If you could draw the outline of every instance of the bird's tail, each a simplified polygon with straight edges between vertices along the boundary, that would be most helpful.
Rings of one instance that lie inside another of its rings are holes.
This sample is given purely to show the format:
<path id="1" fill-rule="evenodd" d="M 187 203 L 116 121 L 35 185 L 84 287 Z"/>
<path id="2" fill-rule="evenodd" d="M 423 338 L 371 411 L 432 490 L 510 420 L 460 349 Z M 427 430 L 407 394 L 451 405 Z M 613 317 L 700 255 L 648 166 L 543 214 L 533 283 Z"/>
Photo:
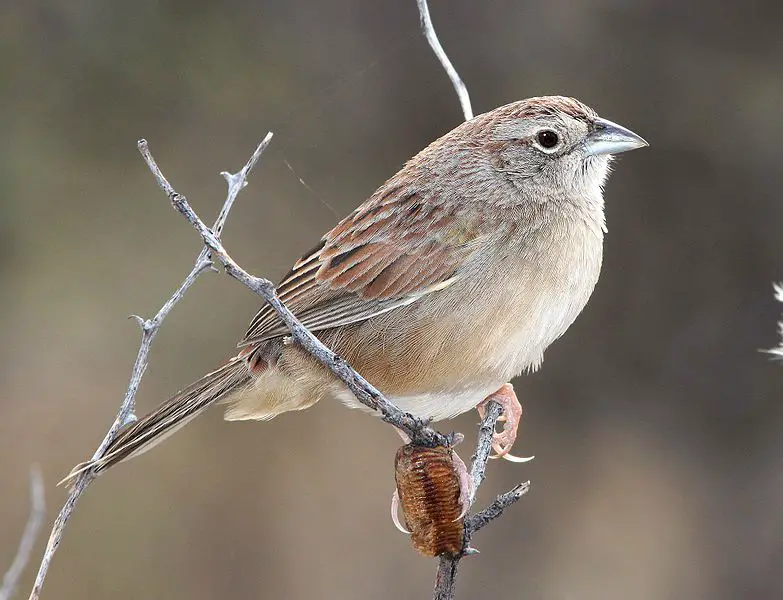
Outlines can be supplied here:
<path id="1" fill-rule="evenodd" d="M 234 357 L 222 367 L 208 374 L 175 395 L 148 414 L 119 432 L 101 457 L 77 465 L 60 483 L 70 482 L 83 472 L 90 470 L 99 473 L 119 463 L 144 453 L 177 431 L 215 402 L 234 392 L 238 391 L 250 383 L 251 377 L 245 357 Z"/>

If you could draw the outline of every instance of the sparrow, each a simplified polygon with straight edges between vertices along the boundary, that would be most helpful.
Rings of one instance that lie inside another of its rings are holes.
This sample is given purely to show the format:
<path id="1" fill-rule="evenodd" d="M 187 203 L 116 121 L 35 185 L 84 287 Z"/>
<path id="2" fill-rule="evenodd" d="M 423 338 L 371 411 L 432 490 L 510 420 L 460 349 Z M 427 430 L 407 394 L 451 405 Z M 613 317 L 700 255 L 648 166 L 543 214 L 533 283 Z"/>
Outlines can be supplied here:
<path id="1" fill-rule="evenodd" d="M 644 139 L 571 97 L 547 96 L 512 102 L 466 121 L 422 150 L 356 209 L 322 237 L 315 247 L 298 260 L 276 288 L 280 298 L 311 331 L 405 412 L 434 421 L 448 419 L 496 399 L 504 407 L 504 430 L 495 433 L 493 445 L 499 456 L 509 453 L 523 411 L 509 380 L 540 367 L 546 348 L 566 331 L 586 305 L 600 275 L 605 224 L 603 190 L 613 155 L 649 145 Z M 90 468 L 97 473 L 146 451 L 218 402 L 227 404 L 226 420 L 268 420 L 285 412 L 305 409 L 326 398 L 368 411 L 345 386 L 302 348 L 287 341 L 287 328 L 267 304 L 253 318 L 235 356 L 120 432 L 102 457 L 75 467 L 73 475 Z"/>

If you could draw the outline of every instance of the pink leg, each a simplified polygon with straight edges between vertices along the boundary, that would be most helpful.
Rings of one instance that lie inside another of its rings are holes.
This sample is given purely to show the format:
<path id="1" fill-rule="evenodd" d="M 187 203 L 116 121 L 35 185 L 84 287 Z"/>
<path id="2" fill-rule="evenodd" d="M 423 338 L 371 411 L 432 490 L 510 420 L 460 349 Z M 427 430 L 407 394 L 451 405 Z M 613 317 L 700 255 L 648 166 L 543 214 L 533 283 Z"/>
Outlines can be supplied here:
<path id="1" fill-rule="evenodd" d="M 497 454 L 495 458 L 503 457 L 514 462 L 525 462 L 531 458 L 514 457 L 509 453 L 516 439 L 518 427 L 523 413 L 522 407 L 510 383 L 506 383 L 500 389 L 489 396 L 476 407 L 482 420 L 485 416 L 487 404 L 492 400 L 502 405 L 503 413 L 501 419 L 505 421 L 502 432 L 497 432 L 493 434 L 492 446 Z"/>

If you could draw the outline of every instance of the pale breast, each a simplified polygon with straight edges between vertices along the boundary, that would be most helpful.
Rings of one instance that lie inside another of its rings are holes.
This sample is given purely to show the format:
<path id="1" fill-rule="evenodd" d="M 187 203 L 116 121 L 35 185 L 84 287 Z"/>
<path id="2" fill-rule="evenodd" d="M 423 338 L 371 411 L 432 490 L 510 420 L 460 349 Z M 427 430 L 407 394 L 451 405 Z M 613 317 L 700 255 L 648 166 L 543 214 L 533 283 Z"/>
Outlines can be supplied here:
<path id="1" fill-rule="evenodd" d="M 524 239 L 512 240 L 502 254 L 466 273 L 459 282 L 412 305 L 363 323 L 336 339 L 336 349 L 370 381 L 406 410 L 419 416 L 437 419 L 450 417 L 469 410 L 511 378 L 539 366 L 545 349 L 566 331 L 586 304 L 598 278 L 602 253 L 602 235 L 600 227 L 581 218 L 559 223 L 558 228 L 538 233 L 534 249 Z M 353 407 L 357 404 L 350 394 L 337 392 L 339 399 Z"/>

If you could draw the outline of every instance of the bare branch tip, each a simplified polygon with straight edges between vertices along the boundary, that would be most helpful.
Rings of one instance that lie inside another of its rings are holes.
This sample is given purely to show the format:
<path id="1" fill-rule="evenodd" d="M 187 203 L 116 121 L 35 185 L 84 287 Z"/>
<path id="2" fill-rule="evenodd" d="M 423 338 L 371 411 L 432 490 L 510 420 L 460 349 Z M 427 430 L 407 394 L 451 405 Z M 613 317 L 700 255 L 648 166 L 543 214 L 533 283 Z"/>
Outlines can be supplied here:
<path id="1" fill-rule="evenodd" d="M 140 327 L 143 332 L 147 332 L 151 325 L 150 321 L 145 319 L 139 315 L 133 314 L 127 317 L 132 320 Z"/>

